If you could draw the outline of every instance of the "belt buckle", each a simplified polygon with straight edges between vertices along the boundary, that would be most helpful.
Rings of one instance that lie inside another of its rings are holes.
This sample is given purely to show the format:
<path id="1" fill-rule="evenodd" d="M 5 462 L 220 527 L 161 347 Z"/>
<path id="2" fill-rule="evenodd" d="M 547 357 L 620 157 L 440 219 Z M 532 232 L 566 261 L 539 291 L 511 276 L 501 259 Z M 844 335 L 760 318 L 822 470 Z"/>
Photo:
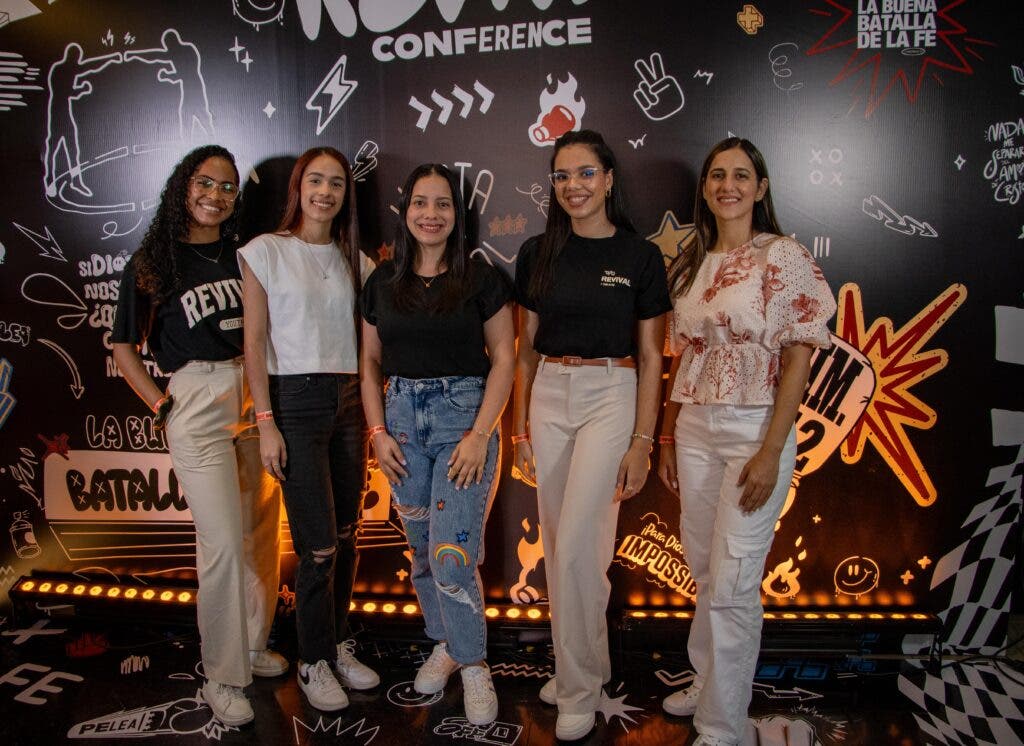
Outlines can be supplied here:
<path id="1" fill-rule="evenodd" d="M 583 360 L 581 356 L 573 356 L 567 355 L 562 357 L 561 364 L 567 366 L 582 366 L 582 360 Z"/>

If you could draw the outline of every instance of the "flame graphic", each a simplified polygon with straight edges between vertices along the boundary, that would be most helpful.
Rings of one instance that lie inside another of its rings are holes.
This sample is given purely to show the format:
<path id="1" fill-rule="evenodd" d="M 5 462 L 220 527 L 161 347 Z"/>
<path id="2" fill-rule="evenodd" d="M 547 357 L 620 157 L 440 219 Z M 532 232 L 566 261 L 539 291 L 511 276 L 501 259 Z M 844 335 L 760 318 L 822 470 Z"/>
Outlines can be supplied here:
<path id="1" fill-rule="evenodd" d="M 930 429 L 937 420 L 936 412 L 909 392 L 910 387 L 944 369 L 948 361 L 948 353 L 940 349 L 921 352 L 923 346 L 966 299 L 967 289 L 961 284 L 952 284 L 899 330 L 894 332 L 891 319 L 880 317 L 866 331 L 860 288 L 851 282 L 840 289 L 837 319 L 837 334 L 862 351 L 870 360 L 876 376 L 876 389 L 863 415 L 854 426 L 841 447 L 841 455 L 845 463 L 852 464 L 860 460 L 866 441 L 872 443 L 917 503 L 924 508 L 936 500 L 936 490 L 909 438 L 905 428 Z"/>

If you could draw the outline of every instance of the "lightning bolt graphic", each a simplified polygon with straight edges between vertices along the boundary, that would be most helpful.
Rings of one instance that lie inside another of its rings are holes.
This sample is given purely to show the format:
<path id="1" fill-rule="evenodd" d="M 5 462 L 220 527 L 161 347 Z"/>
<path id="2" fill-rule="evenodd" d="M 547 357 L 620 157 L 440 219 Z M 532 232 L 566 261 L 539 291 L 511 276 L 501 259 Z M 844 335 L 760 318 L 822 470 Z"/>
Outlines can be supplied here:
<path id="1" fill-rule="evenodd" d="M 345 79 L 345 70 L 347 62 L 347 54 L 341 56 L 306 103 L 305 108 L 311 111 L 316 111 L 318 115 L 316 134 L 320 135 L 358 86 L 358 82 Z M 322 97 L 319 103 L 317 97 Z"/>
<path id="2" fill-rule="evenodd" d="M 851 282 L 840 289 L 836 334 L 862 351 L 868 357 L 875 372 L 877 384 L 873 396 L 860 420 L 856 423 L 840 449 L 844 463 L 852 464 L 860 460 L 866 441 L 871 441 L 918 505 L 925 507 L 935 502 L 937 492 L 909 439 L 906 428 L 930 429 L 938 418 L 935 411 L 908 391 L 912 386 L 942 370 L 948 362 L 948 353 L 943 350 L 920 351 L 925 344 L 966 299 L 967 289 L 961 284 L 952 284 L 899 330 L 894 332 L 891 319 L 880 317 L 866 331 L 860 288 Z"/>
<path id="3" fill-rule="evenodd" d="M 67 260 L 48 227 L 44 225 L 45 235 L 37 233 L 16 223 L 12 223 L 18 230 L 41 249 L 40 257 L 54 259 L 58 261 L 66 262 Z"/>

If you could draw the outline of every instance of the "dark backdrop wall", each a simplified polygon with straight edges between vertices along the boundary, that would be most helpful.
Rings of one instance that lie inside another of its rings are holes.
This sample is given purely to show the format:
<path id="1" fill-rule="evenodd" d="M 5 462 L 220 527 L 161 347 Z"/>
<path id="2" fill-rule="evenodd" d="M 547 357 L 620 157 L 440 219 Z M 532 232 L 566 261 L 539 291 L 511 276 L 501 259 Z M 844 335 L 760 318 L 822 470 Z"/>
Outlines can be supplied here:
<path id="1" fill-rule="evenodd" d="M 956 640 L 985 648 L 1003 638 L 1019 538 L 1024 410 L 1020 383 L 1024 352 L 1021 255 L 1024 238 L 1024 23 L 1015 3 L 971 0 L 838 0 L 733 2 L 513 0 L 486 2 L 311 0 L 154 3 L 0 0 L 0 525 L 0 591 L 33 567 L 140 578 L 187 572 L 194 566 L 194 535 L 160 435 L 113 365 L 108 338 L 122 269 L 149 221 L 171 165 L 195 145 L 217 141 L 239 157 L 249 233 L 274 227 L 291 159 L 311 144 L 333 144 L 354 162 L 365 246 L 372 254 L 392 240 L 399 186 L 414 164 L 439 159 L 457 170 L 478 223 L 475 254 L 511 273 L 521 241 L 544 228 L 551 141 L 569 127 L 599 129 L 616 150 L 636 225 L 671 258 L 688 234 L 699 162 L 713 143 L 732 133 L 749 137 L 766 153 L 781 223 L 815 254 L 840 302 L 833 350 L 818 356 L 799 422 L 800 468 L 765 571 L 764 592 L 770 604 L 941 609 Z M 612 576 L 615 606 L 688 605 L 694 592 L 678 542 L 678 502 L 653 479 L 622 511 Z M 506 464 L 489 526 L 485 582 L 490 599 L 526 602 L 545 597 L 534 490 L 510 475 Z M 411 594 L 403 540 L 380 473 L 367 474 L 360 591 Z M 285 555 L 286 584 L 295 555 Z"/>

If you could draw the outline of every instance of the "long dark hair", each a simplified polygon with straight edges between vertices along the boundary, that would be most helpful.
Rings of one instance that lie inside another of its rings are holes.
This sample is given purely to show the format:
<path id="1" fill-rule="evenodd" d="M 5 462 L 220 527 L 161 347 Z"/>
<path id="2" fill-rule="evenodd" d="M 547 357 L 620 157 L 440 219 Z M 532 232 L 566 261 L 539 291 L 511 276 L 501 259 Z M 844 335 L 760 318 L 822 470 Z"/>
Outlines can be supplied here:
<path id="1" fill-rule="evenodd" d="M 359 235 L 355 185 L 350 164 L 344 155 L 336 149 L 328 146 L 320 146 L 305 151 L 297 160 L 293 168 L 289 179 L 286 205 L 277 232 L 295 234 L 300 227 L 303 219 L 300 200 L 302 179 L 306 169 L 314 158 L 325 155 L 335 160 L 342 166 L 346 180 L 345 194 L 342 206 L 337 215 L 333 218 L 330 229 L 330 237 L 339 244 L 343 255 L 348 264 L 354 287 L 357 293 L 362 285 Z"/>
<path id="2" fill-rule="evenodd" d="M 704 161 L 696 191 L 694 210 L 695 238 L 672 261 L 668 269 L 668 282 L 672 297 L 677 297 L 687 292 L 707 254 L 713 247 L 718 237 L 716 219 L 703 197 L 704 186 L 713 160 L 719 153 L 740 147 L 753 163 L 757 183 L 769 178 L 764 156 L 749 140 L 731 136 L 714 146 Z M 775 215 L 769 182 L 762 199 L 754 204 L 752 227 L 757 231 L 781 235 L 782 231 Z"/>
<path id="3" fill-rule="evenodd" d="M 618 228 L 636 232 L 628 216 L 625 194 L 614 153 L 597 131 L 583 129 L 579 131 L 568 131 L 556 140 L 550 162 L 550 170 L 554 170 L 555 159 L 562 148 L 571 145 L 582 145 L 588 147 L 595 155 L 606 172 L 615 172 L 615 177 L 611 194 L 605 199 L 605 212 L 610 222 Z M 538 299 L 545 293 L 553 277 L 555 262 L 572 233 L 571 218 L 557 201 L 553 184 L 549 193 L 549 209 L 544 233 L 540 239 L 539 253 L 527 291 L 531 298 Z"/>
<path id="4" fill-rule="evenodd" d="M 221 157 L 231 164 L 237 183 L 239 176 L 234 157 L 227 149 L 218 145 L 206 145 L 190 152 L 174 167 L 163 189 L 157 211 L 133 257 L 138 288 L 153 299 L 155 304 L 163 303 L 181 288 L 181 280 L 177 265 L 177 243 L 188 238 L 190 230 L 190 214 L 187 207 L 187 202 L 190 180 L 203 162 L 212 157 Z M 237 244 L 237 219 L 239 203 L 236 199 L 232 213 L 220 226 L 221 239 Z"/>
<path id="5" fill-rule="evenodd" d="M 400 203 L 394 251 L 395 272 L 391 282 L 396 309 L 403 313 L 426 311 L 430 313 L 447 312 L 453 310 L 468 296 L 469 272 L 468 244 L 466 234 L 466 214 L 461 189 L 457 179 L 444 164 L 428 163 L 416 167 L 408 177 L 403 187 Z M 454 225 L 447 239 L 442 261 L 447 272 L 438 279 L 442 287 L 440 298 L 432 304 L 427 299 L 424 287 L 415 275 L 415 262 L 418 251 L 418 243 L 408 227 L 406 218 L 416 184 L 421 178 L 436 175 L 446 180 L 451 191 L 455 217 Z"/>

